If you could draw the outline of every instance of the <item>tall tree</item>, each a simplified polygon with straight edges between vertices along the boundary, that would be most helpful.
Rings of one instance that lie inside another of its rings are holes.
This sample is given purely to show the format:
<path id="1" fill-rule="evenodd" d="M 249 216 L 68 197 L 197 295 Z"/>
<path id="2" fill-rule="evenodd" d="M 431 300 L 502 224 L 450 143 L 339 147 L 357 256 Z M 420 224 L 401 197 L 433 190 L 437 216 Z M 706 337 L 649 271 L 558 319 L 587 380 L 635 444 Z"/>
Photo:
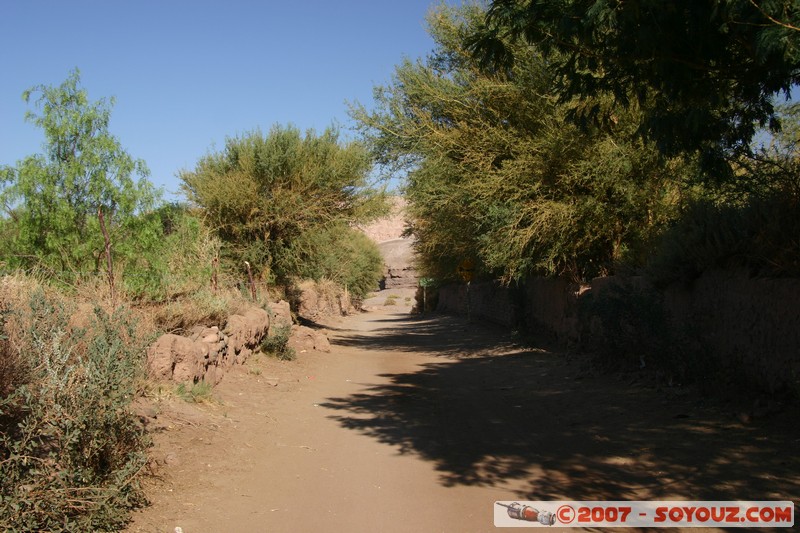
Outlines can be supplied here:
<path id="1" fill-rule="evenodd" d="M 772 97 L 781 94 L 787 96 L 800 79 L 800 4 L 794 0 L 631 0 L 492 0 L 484 24 L 470 36 L 470 47 L 489 69 L 503 69 L 519 60 L 510 44 L 519 41 L 534 45 L 544 52 L 555 69 L 561 100 L 609 94 L 626 106 L 635 101 L 644 109 L 640 132 L 654 140 L 665 154 L 701 151 L 709 163 L 721 163 L 734 152 L 747 152 L 757 127 L 779 127 Z M 600 108 L 583 108 L 580 119 L 599 114 Z"/>
<path id="2" fill-rule="evenodd" d="M 285 279 L 304 271 L 303 261 L 308 260 L 308 254 L 298 247 L 311 242 L 307 235 L 371 218 L 385 208 L 382 192 L 371 187 L 369 181 L 372 159 L 365 147 L 358 143 L 340 143 L 336 129 L 328 129 L 320 135 L 310 130 L 304 135 L 295 127 L 275 126 L 265 135 L 258 131 L 227 140 L 224 150 L 204 156 L 192 171 L 181 172 L 180 177 L 189 200 L 204 210 L 206 220 L 226 244 L 231 257 L 241 264 L 245 259 L 264 275 Z"/>
<path id="3" fill-rule="evenodd" d="M 113 243 L 128 226 L 136 223 L 136 215 L 152 206 L 159 194 L 146 179 L 149 172 L 144 162 L 131 157 L 108 129 L 113 100 L 90 101 L 86 91 L 80 85 L 80 73 L 76 68 L 60 86 L 39 85 L 26 91 L 23 96 L 26 102 L 33 100 L 40 113 L 26 112 L 26 119 L 44 131 L 44 153 L 27 157 L 12 167 L 6 166 L 0 169 L 0 206 L 7 218 L 6 238 L 12 241 L 4 243 L 2 256 L 11 265 L 26 266 L 43 265 L 53 273 L 81 274 L 97 269 L 104 249 L 103 235 L 99 226 L 98 214 L 101 210 Z"/>
<path id="4" fill-rule="evenodd" d="M 424 273 L 437 278 L 455 277 L 457 264 L 471 259 L 479 274 L 514 279 L 534 273 L 559 274 L 582 280 L 612 270 L 616 261 L 640 257 L 644 243 L 670 215 L 675 199 L 676 185 L 685 169 L 675 162 L 665 162 L 652 145 L 635 138 L 636 111 L 617 112 L 609 132 L 596 129 L 582 130 L 564 121 L 569 107 L 558 103 L 551 91 L 554 76 L 549 63 L 536 48 L 509 42 L 519 60 L 506 72 L 484 72 L 467 46 L 467 37 L 484 23 L 484 11 L 476 5 L 455 8 L 442 7 L 428 19 L 436 47 L 425 61 L 406 61 L 397 67 L 391 86 L 377 88 L 375 110 L 357 106 L 352 111 L 385 167 L 408 172 L 406 190 Z M 611 105 L 599 97 L 588 104 Z"/>

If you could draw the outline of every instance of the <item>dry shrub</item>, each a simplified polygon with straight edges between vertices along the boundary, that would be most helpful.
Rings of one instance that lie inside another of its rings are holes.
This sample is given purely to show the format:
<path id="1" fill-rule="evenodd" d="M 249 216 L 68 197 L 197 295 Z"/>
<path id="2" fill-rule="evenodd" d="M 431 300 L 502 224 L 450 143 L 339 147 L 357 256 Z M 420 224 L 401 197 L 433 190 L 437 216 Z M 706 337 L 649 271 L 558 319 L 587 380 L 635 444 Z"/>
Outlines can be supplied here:
<path id="1" fill-rule="evenodd" d="M 347 314 L 353 305 L 349 292 L 333 281 L 325 279 L 319 281 L 304 280 L 297 283 L 293 296 L 290 300 L 293 307 L 297 309 L 299 314 L 307 318 L 312 318 L 320 315 L 335 316 Z"/>
<path id="2" fill-rule="evenodd" d="M 144 347 L 151 340 L 139 330 L 135 316 L 123 306 L 109 312 L 97 306 L 89 310 L 74 298 L 68 298 L 30 278 L 5 276 L 0 284 L 0 301 L 3 308 L 3 349 L 16 366 L 5 369 L 5 392 L 0 398 L 0 531 L 98 531 L 119 530 L 126 522 L 129 509 L 143 503 L 143 496 L 138 486 L 138 476 L 146 462 L 147 436 L 129 408 L 144 373 Z"/>
<path id="3" fill-rule="evenodd" d="M 251 300 L 242 296 L 239 291 L 232 289 L 219 291 L 216 295 L 209 290 L 204 289 L 193 294 L 181 297 L 160 305 L 151 306 L 151 316 L 157 327 L 162 330 L 172 332 L 181 332 L 189 330 L 192 326 L 199 325 L 208 326 L 212 325 L 223 326 L 230 315 L 243 312 L 246 308 L 254 304 Z"/>
<path id="4" fill-rule="evenodd" d="M 23 356 L 21 348 L 24 344 L 25 327 L 24 320 L 18 311 L 25 308 L 34 291 L 43 290 L 41 284 L 32 277 L 17 275 L 5 275 L 0 280 L 0 397 L 5 397 L 29 381 L 32 368 L 30 359 Z"/>
<path id="5" fill-rule="evenodd" d="M 0 397 L 4 397 L 10 394 L 21 384 L 27 382 L 30 369 L 25 365 L 19 355 L 14 349 L 10 341 L 4 332 L 5 328 L 6 312 L 0 308 Z"/>

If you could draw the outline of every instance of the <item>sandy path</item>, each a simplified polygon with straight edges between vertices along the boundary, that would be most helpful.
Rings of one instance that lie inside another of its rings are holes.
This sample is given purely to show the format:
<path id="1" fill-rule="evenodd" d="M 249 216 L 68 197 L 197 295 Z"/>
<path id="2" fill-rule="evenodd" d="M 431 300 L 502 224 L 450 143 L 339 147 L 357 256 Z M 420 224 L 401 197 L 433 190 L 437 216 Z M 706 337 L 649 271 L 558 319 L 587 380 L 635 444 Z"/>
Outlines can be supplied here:
<path id="1" fill-rule="evenodd" d="M 494 500 L 529 499 L 800 499 L 800 462 L 794 453 L 800 444 L 796 427 L 789 427 L 792 414 L 784 413 L 744 424 L 718 406 L 709 406 L 680 390 L 661 391 L 636 383 L 636 376 L 594 376 L 582 358 L 514 347 L 505 334 L 452 318 L 417 318 L 383 311 L 349 317 L 332 326 L 332 353 L 302 353 L 295 362 L 261 361 L 247 371 L 227 376 L 216 392 L 223 405 L 198 407 L 168 401 L 153 426 L 157 429 L 155 455 L 168 464 L 159 468 L 161 478 L 148 488 L 153 504 L 136 515 L 129 532 L 172 531 L 179 525 L 185 533 L 243 532 L 492 531 Z"/>

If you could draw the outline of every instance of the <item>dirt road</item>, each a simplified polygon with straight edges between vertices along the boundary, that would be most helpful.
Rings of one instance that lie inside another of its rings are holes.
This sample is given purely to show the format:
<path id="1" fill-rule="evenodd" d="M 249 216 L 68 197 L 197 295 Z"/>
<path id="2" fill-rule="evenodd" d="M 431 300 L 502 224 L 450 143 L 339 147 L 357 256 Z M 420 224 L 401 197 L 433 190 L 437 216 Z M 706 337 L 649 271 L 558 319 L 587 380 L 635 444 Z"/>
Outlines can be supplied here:
<path id="1" fill-rule="evenodd" d="M 153 504 L 135 515 L 130 532 L 172 532 L 180 526 L 184 533 L 243 532 L 492 532 L 495 500 L 774 499 L 800 501 L 800 441 L 795 414 L 786 411 L 742 422 L 734 407 L 707 404 L 679 387 L 660 390 L 635 375 L 596 375 L 584 357 L 514 346 L 507 334 L 451 317 L 417 317 L 383 311 L 347 317 L 331 327 L 332 353 L 300 353 L 296 362 L 257 361 L 240 373 L 228 375 L 215 392 L 220 404 L 199 407 L 165 399 L 154 422 L 159 477 L 148 485 Z"/>

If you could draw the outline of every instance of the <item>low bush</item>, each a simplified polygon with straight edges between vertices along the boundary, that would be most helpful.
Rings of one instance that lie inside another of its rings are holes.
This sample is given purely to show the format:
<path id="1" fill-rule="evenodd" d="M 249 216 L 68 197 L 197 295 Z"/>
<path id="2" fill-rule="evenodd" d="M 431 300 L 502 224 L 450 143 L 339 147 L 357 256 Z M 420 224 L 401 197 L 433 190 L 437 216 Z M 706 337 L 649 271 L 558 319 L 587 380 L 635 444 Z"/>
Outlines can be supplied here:
<path id="1" fill-rule="evenodd" d="M 96 307 L 91 316 L 77 320 L 66 302 L 37 290 L 30 295 L 27 306 L 6 308 L 3 323 L 3 350 L 14 355 L 22 369 L 12 372 L 13 380 L 4 382 L 4 393 L 0 401 L 0 530 L 8 531 L 116 531 L 126 523 L 128 510 L 145 502 L 139 486 L 139 476 L 147 461 L 148 437 L 129 408 L 143 376 L 143 348 L 150 339 L 141 337 L 131 314 L 121 308 L 110 314 Z"/>
<path id="2" fill-rule="evenodd" d="M 348 290 L 355 300 L 361 300 L 371 291 L 377 288 L 382 274 L 383 260 L 377 245 L 361 232 L 346 225 L 335 225 L 317 233 L 305 235 L 297 241 L 291 251 L 299 260 L 296 270 L 301 277 L 312 279 L 316 281 L 329 280 Z"/>
<path id="3" fill-rule="evenodd" d="M 183 383 L 178 384 L 175 390 L 177 396 L 187 402 L 194 403 L 201 403 L 210 404 L 217 403 L 213 397 L 213 385 L 205 381 L 201 381 L 190 385 Z"/>
<path id="4" fill-rule="evenodd" d="M 280 326 L 275 328 L 271 335 L 265 337 L 261 344 L 260 348 L 263 353 L 276 357 L 280 360 L 294 360 L 296 356 L 295 350 L 288 345 L 291 329 L 291 325 Z"/>
<path id="5" fill-rule="evenodd" d="M 752 198 L 744 205 L 720 205 L 707 201 L 700 201 L 691 205 L 671 228 L 666 231 L 648 264 L 647 273 L 658 285 L 666 285 L 675 281 L 691 281 L 710 269 L 742 268 L 757 276 L 800 276 L 800 200 L 792 194 L 782 194 L 759 198 Z"/>

